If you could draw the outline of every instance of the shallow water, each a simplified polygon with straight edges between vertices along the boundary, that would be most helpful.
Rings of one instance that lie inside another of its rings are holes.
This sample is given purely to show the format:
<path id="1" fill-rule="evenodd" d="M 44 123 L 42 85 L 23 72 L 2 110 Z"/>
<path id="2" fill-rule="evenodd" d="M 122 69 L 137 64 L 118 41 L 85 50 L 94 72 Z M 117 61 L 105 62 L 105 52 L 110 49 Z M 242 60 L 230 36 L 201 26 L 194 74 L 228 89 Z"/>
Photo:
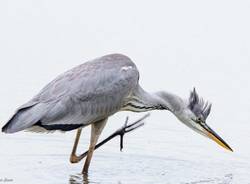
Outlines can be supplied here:
<path id="1" fill-rule="evenodd" d="M 250 5 L 248 0 L 236 1 L 189 1 L 185 0 L 173 1 L 136 1 L 132 0 L 120 1 L 115 0 L 105 1 L 65 1 L 61 0 L 51 1 L 11 0 L 13 1 L 0 1 L 0 18 L 1 22 L 0 37 L 0 60 L 1 64 L 0 81 L 0 127 L 4 124 L 16 108 L 29 100 L 46 84 L 59 74 L 88 60 L 110 53 L 119 52 L 128 55 L 136 64 L 140 72 L 140 84 L 148 91 L 166 90 L 187 99 L 189 91 L 194 85 L 200 95 L 213 103 L 212 111 L 208 119 L 208 124 L 234 149 L 233 153 L 224 150 L 213 142 L 193 132 L 182 124 L 172 115 L 168 112 L 153 112 L 146 125 L 139 130 L 125 136 L 123 153 L 119 151 L 119 139 L 112 140 L 94 153 L 88 177 L 80 174 L 84 163 L 74 164 L 69 164 L 69 157 L 75 136 L 75 131 L 63 134 L 59 133 L 51 134 L 35 134 L 22 132 L 10 135 L 0 133 L 0 184 L 4 182 L 23 184 L 36 183 L 51 184 L 64 183 L 139 184 L 143 183 L 168 184 L 250 184 L 250 121 L 249 111 L 250 107 L 250 44 L 250 26 L 249 22 L 250 12 Z M 121 113 L 110 119 L 103 133 L 101 140 L 106 137 L 123 124 L 125 117 L 129 114 L 132 120 L 142 116 L 141 114 Z M 89 128 L 85 128 L 83 132 L 78 153 L 86 150 L 89 140 Z"/>
<path id="2" fill-rule="evenodd" d="M 229 144 L 234 148 L 235 152 L 231 153 L 222 149 L 211 141 L 199 135 L 197 135 L 173 119 L 169 118 L 176 123 L 161 123 L 161 118 L 154 115 L 146 120 L 147 124 L 143 127 L 125 136 L 125 143 L 123 152 L 119 152 L 119 138 L 114 139 L 95 152 L 90 168 L 89 175 L 84 175 L 80 174 L 82 169 L 83 163 L 73 164 L 69 164 L 69 155 L 72 148 L 75 132 L 47 134 L 36 134 L 23 132 L 10 135 L 0 134 L 0 143 L 1 147 L 0 154 L 0 179 L 9 179 L 14 183 L 69 183 L 73 184 L 86 183 L 109 183 L 122 184 L 135 183 L 204 184 L 227 184 L 236 183 L 245 184 L 249 183 L 250 169 L 250 156 L 248 148 L 244 146 L 249 144 L 249 138 L 244 140 L 244 133 L 247 127 L 241 126 L 242 130 L 232 136 L 236 139 L 232 142 L 229 136 L 221 136 L 231 143 L 236 145 Z M 112 117 L 105 130 L 101 139 L 107 136 L 123 124 L 124 114 Z M 89 128 L 85 128 L 83 132 L 78 152 L 85 150 L 88 144 Z M 233 129 L 236 127 L 230 127 L 220 124 L 220 127 L 224 126 L 225 129 Z M 139 117 L 141 115 L 134 115 L 133 120 Z M 246 148 L 242 150 L 238 148 Z"/>

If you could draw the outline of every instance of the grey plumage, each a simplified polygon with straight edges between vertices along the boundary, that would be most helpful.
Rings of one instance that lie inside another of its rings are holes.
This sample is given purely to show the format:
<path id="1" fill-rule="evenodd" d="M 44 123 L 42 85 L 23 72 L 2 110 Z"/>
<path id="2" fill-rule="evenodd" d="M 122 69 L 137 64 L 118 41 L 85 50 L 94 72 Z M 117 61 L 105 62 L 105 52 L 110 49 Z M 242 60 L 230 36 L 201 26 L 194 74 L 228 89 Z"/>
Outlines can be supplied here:
<path id="1" fill-rule="evenodd" d="M 205 121 L 210 113 L 212 104 L 208 102 L 206 102 L 202 99 L 204 98 L 199 97 L 195 89 L 195 87 L 192 92 L 190 94 L 189 100 L 189 104 L 188 106 L 193 113 L 198 117 L 202 119 L 204 121 Z"/>
<path id="2" fill-rule="evenodd" d="M 101 120 L 105 119 L 119 111 L 124 111 L 143 112 L 153 110 L 168 110 L 175 114 L 179 119 L 183 120 L 189 115 L 183 110 L 188 107 L 181 98 L 171 93 L 163 91 L 152 93 L 148 93 L 142 89 L 138 82 L 139 78 L 139 73 L 135 64 L 127 56 L 120 54 L 110 54 L 84 63 L 60 75 L 46 86 L 33 98 L 27 103 L 20 107 L 13 116 L 2 129 L 3 132 L 12 133 L 23 130 L 39 132 L 58 130 L 67 131 L 83 127 Z M 212 106 L 205 103 L 198 96 L 195 89 L 190 96 L 188 108 L 198 117 L 206 119 Z"/>
<path id="3" fill-rule="evenodd" d="M 43 131 L 37 127 L 32 127 L 37 125 L 41 127 L 56 125 L 71 125 L 78 124 L 82 126 L 85 126 L 91 123 L 107 117 L 113 114 L 122 108 L 130 94 L 134 91 L 138 83 L 139 73 L 134 63 L 126 56 L 119 54 L 111 54 L 89 61 L 70 70 L 59 76 L 51 82 L 37 95 L 29 102 L 18 109 L 16 113 L 2 129 L 3 132 L 10 133 L 16 132 L 25 129 L 30 128 L 30 130 Z"/>

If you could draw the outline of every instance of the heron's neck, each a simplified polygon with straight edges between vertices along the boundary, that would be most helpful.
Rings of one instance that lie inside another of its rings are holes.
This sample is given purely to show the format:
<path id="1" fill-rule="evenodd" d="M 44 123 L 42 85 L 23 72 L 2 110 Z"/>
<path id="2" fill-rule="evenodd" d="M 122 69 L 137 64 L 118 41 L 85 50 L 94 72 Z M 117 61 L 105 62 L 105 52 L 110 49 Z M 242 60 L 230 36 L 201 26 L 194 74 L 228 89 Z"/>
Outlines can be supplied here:
<path id="1" fill-rule="evenodd" d="M 152 110 L 169 110 L 174 113 L 180 111 L 183 106 L 184 106 L 184 102 L 181 98 L 176 95 L 163 91 L 158 92 L 154 93 L 149 93 L 145 91 L 140 87 L 138 87 L 134 94 L 131 98 L 126 105 L 125 111 L 126 110 L 128 110 L 138 112 L 142 112 Z"/>
<path id="2" fill-rule="evenodd" d="M 160 91 L 153 94 L 160 99 L 160 103 L 165 107 L 169 109 L 171 112 L 176 113 L 180 112 L 185 106 L 185 101 L 180 97 L 174 94 L 164 91 Z"/>

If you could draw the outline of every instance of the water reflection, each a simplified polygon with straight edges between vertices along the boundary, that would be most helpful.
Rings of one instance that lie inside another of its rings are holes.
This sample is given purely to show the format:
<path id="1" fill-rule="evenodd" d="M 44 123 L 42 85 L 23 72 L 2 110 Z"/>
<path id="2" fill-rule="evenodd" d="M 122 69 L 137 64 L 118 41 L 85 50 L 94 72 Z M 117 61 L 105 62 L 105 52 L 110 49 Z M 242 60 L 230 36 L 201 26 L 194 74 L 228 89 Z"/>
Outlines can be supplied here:
<path id="1" fill-rule="evenodd" d="M 76 174 L 74 175 L 70 175 L 69 182 L 69 184 L 88 184 L 90 183 L 88 177 L 88 175 L 86 174 Z"/>
<path id="2" fill-rule="evenodd" d="M 90 181 L 89 178 L 88 174 L 76 174 L 74 175 L 70 175 L 69 178 L 69 184 L 101 184 L 101 182 L 95 182 L 97 181 L 93 182 L 95 181 Z M 123 184 L 120 182 L 118 182 L 118 184 Z"/>
<path id="3" fill-rule="evenodd" d="M 202 179 L 200 180 L 189 182 L 182 182 L 179 184 L 218 184 L 232 184 L 233 178 L 233 174 L 227 174 L 220 178 L 219 177 L 213 178 Z M 89 180 L 89 176 L 86 174 L 77 174 L 73 175 L 70 175 L 69 180 L 69 184 L 100 184 L 100 182 L 94 182 Z M 118 183 L 119 184 L 121 184 L 120 180 Z"/>

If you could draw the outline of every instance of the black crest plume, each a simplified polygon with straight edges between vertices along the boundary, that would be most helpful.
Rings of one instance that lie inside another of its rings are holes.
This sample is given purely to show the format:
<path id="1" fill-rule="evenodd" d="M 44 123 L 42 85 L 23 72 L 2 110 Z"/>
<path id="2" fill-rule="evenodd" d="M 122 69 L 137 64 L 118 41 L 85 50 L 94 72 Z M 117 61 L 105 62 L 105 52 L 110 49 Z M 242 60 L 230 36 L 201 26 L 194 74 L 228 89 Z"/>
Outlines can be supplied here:
<path id="1" fill-rule="evenodd" d="M 212 104 L 204 101 L 201 97 L 200 98 L 196 91 L 194 87 L 193 91 L 191 91 L 189 99 L 189 103 L 188 107 L 196 116 L 201 118 L 205 121 L 210 113 Z"/>

